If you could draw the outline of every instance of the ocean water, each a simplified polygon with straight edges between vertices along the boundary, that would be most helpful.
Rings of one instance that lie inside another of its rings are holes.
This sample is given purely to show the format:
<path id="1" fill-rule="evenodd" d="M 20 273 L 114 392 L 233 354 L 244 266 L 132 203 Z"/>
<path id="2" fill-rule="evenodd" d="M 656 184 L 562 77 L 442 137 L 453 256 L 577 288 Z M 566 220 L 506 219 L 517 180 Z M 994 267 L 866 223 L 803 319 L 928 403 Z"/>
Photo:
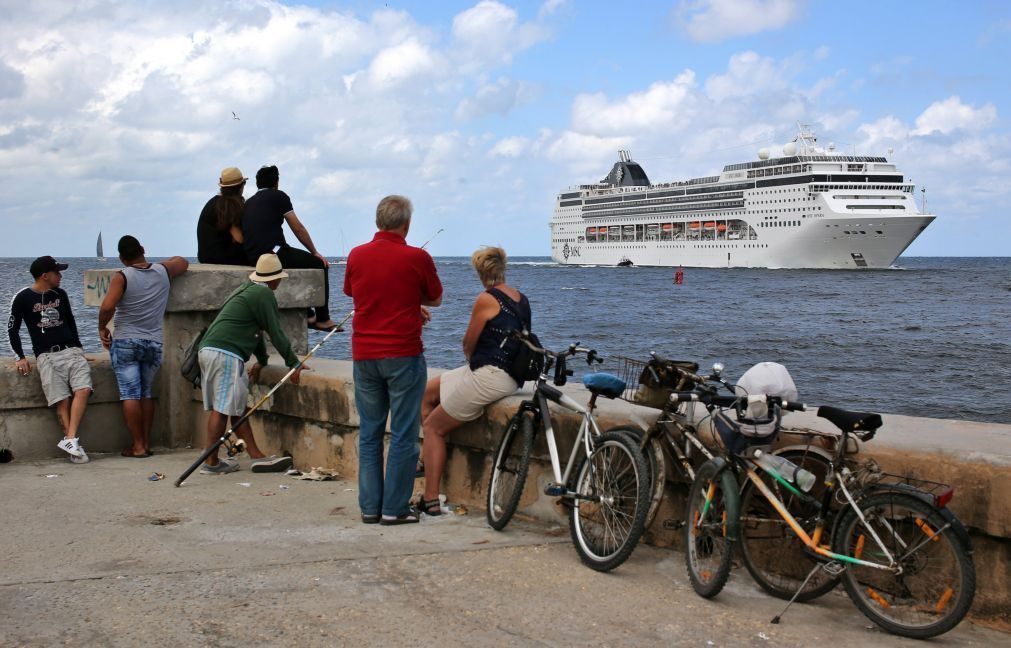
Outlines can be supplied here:
<path id="1" fill-rule="evenodd" d="M 715 362 L 724 363 L 727 377 L 735 378 L 757 361 L 778 361 L 788 368 L 805 402 L 872 411 L 930 417 L 1011 423 L 1011 258 L 900 258 L 895 269 L 852 272 L 815 270 L 685 269 L 684 284 L 673 285 L 673 269 L 558 266 L 546 258 L 512 258 L 507 281 L 528 295 L 533 308 L 533 328 L 545 345 L 559 350 L 575 340 L 596 349 L 606 359 L 604 369 L 615 369 L 618 355 L 644 359 L 651 350 L 668 357 L 696 361 L 705 369 Z M 454 367 L 463 363 L 461 341 L 474 299 L 481 288 L 467 257 L 436 258 L 446 295 L 423 336 L 429 367 Z M 97 308 L 82 306 L 84 268 L 119 267 L 117 260 L 61 259 L 71 264 L 64 278 L 87 352 L 101 351 L 96 332 Z M 0 259 L 0 300 L 6 305 L 17 290 L 31 283 L 28 259 Z M 344 265 L 331 265 L 332 313 L 336 320 L 351 310 L 351 301 L 341 293 Z M 333 335 L 317 354 L 322 357 L 350 359 L 350 333 Z M 575 366 L 577 381 L 585 365 Z M 312 333 L 310 346 L 323 335 Z M 4 355 L 12 355 L 4 339 Z"/>

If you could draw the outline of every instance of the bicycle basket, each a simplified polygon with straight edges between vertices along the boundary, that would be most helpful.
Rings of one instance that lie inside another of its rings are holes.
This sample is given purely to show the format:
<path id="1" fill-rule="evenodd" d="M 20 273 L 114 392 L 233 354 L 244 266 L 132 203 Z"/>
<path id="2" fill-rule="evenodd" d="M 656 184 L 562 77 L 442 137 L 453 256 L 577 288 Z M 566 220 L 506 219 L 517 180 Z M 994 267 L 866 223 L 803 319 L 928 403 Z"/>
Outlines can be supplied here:
<path id="1" fill-rule="evenodd" d="M 618 376 L 628 385 L 621 398 L 626 401 L 652 408 L 663 409 L 669 401 L 671 393 L 675 391 L 690 390 L 694 385 L 692 381 L 683 377 L 677 372 L 676 368 L 695 374 L 698 370 L 697 362 L 675 361 L 659 366 L 652 366 L 648 363 L 635 359 L 619 356 L 618 361 L 619 365 Z"/>
<path id="2" fill-rule="evenodd" d="M 798 395 L 794 382 L 785 367 L 778 363 L 764 362 L 754 366 L 742 375 L 735 389 L 741 397 L 741 405 L 732 410 L 725 410 L 714 413 L 713 418 L 714 425 L 725 446 L 732 452 L 739 453 L 751 445 L 773 443 L 781 428 L 782 413 L 778 406 L 768 407 L 764 396 L 776 396 L 788 401 L 797 401 Z M 748 396 L 762 396 L 763 398 L 749 402 Z"/>

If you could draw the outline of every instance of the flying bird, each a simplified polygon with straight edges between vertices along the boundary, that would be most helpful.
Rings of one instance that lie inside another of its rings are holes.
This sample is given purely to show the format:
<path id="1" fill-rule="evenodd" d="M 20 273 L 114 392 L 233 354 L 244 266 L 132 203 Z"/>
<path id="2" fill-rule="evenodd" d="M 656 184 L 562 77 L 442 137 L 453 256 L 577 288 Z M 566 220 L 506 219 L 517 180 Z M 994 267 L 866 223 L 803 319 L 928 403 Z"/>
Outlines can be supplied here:
<path id="1" fill-rule="evenodd" d="M 233 110 L 232 113 L 232 115 L 234 120 L 240 120 L 240 119 Z"/>

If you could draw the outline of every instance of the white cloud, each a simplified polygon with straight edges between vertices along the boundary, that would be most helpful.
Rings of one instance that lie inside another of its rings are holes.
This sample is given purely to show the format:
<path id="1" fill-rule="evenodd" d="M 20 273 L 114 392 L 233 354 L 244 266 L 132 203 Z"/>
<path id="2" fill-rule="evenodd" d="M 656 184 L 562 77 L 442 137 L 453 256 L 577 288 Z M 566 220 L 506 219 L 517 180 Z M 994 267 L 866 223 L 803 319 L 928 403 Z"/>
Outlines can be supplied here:
<path id="1" fill-rule="evenodd" d="M 487 83 L 478 88 L 474 96 L 465 98 L 459 103 L 455 115 L 456 120 L 467 121 L 491 114 L 496 114 L 504 116 L 520 105 L 530 100 L 535 94 L 533 84 L 503 77 L 492 83 Z"/>
<path id="2" fill-rule="evenodd" d="M 524 137 L 508 137 L 500 140 L 495 144 L 489 152 L 489 156 L 494 157 L 516 158 L 527 151 L 530 147 L 530 141 Z"/>
<path id="3" fill-rule="evenodd" d="M 958 130 L 977 131 L 987 128 L 995 123 L 997 118 L 997 112 L 995 107 L 989 103 L 977 109 L 969 105 L 963 104 L 958 96 L 953 96 L 944 100 L 933 103 L 916 119 L 913 135 L 929 135 L 935 133 L 946 135 Z"/>
<path id="4" fill-rule="evenodd" d="M 568 0 L 545 0 L 545 1 L 538 10 L 538 16 L 542 18 L 553 14 L 568 4 Z"/>
<path id="5" fill-rule="evenodd" d="M 616 134 L 646 131 L 660 128 L 683 129 L 692 115 L 696 98 L 694 94 L 695 76 L 693 71 L 687 69 L 670 82 L 656 82 L 643 92 L 632 93 L 622 99 L 612 102 L 602 93 L 577 96 L 573 102 L 572 115 L 572 126 L 578 132 L 600 134 Z"/>
<path id="6" fill-rule="evenodd" d="M 436 70 L 438 66 L 437 58 L 430 50 L 415 39 L 411 39 L 383 50 L 378 53 L 369 66 L 368 71 L 368 78 L 373 86 L 379 88 L 386 88 L 413 78 L 422 77 Z"/>
<path id="7" fill-rule="evenodd" d="M 720 102 L 730 98 L 754 95 L 761 91 L 779 91 L 786 87 L 791 81 L 773 59 L 761 56 L 751 50 L 731 56 L 726 74 L 712 76 L 706 82 L 706 92 L 713 100 Z"/>
<path id="8" fill-rule="evenodd" d="M 548 37 L 547 31 L 535 23 L 520 23 L 517 12 L 512 8 L 493 0 L 483 0 L 476 5 L 458 14 L 453 21 L 452 32 L 455 46 L 454 61 L 464 70 L 473 72 L 484 67 L 493 67 L 509 63 L 515 54 Z"/>
<path id="9" fill-rule="evenodd" d="M 800 15 L 802 3 L 798 0 L 682 0 L 675 11 L 679 22 L 692 39 L 699 42 L 717 42 L 728 38 L 758 33 L 763 31 L 779 29 L 796 20 Z"/>

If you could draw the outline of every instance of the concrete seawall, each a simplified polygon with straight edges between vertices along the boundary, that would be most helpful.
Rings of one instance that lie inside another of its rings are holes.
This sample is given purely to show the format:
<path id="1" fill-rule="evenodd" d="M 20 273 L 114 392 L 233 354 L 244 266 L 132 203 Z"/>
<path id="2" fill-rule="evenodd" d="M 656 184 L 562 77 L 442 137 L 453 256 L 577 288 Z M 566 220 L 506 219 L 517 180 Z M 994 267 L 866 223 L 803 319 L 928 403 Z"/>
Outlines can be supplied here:
<path id="1" fill-rule="evenodd" d="M 974 543 L 978 582 L 972 617 L 1011 629 L 1011 425 L 1005 425 L 884 415 L 885 425 L 872 442 L 863 445 L 859 454 L 875 458 L 887 472 L 919 476 L 952 484 L 957 491 L 950 508 L 968 525 Z M 290 452 L 297 467 L 329 466 L 351 479 L 357 472 L 357 414 L 354 403 L 351 362 L 314 359 L 300 386 L 285 385 L 253 416 L 254 433 L 265 452 Z M 215 300 L 220 301 L 245 275 L 249 269 L 202 270 L 200 266 L 175 281 L 166 324 L 166 358 L 161 377 L 155 445 L 166 447 L 201 446 L 206 422 L 198 392 L 177 378 L 180 355 L 193 334 L 213 317 Z M 11 447 L 18 460 L 61 456 L 56 444 L 60 433 L 54 414 L 45 407 L 37 377 L 23 378 L 14 371 L 12 361 L 0 365 L 0 445 Z M 504 426 L 527 390 L 489 407 L 484 416 L 452 434 L 443 492 L 453 501 L 484 509 L 491 456 Z M 115 382 L 106 354 L 90 356 L 96 388 L 80 434 L 89 453 L 119 452 L 128 437 L 122 421 Z M 541 494 L 551 472 L 541 439 L 519 509 L 522 516 L 554 524 L 568 524 L 555 499 Z M 304 304 L 319 298 L 309 271 L 292 271 L 293 281 L 283 283 L 277 299 L 285 311 L 285 325 L 296 345 L 305 350 Z M 684 487 L 670 480 L 661 512 L 643 540 L 658 547 L 679 547 L 682 534 L 665 529 L 661 520 L 682 518 Z M 647 426 L 658 412 L 621 401 L 600 402 L 598 421 L 603 429 L 618 425 Z M 552 414 L 563 453 L 577 431 L 578 419 L 556 410 Z M 285 373 L 279 360 L 273 357 L 250 398 L 258 398 Z M 787 420 L 787 424 L 831 432 L 831 424 L 808 413 L 794 413 Z M 579 385 L 564 387 L 578 401 L 585 402 L 588 396 Z M 100 298 L 97 292 L 87 296 L 89 304 Z M 292 293 L 281 292 L 287 283 Z"/>

